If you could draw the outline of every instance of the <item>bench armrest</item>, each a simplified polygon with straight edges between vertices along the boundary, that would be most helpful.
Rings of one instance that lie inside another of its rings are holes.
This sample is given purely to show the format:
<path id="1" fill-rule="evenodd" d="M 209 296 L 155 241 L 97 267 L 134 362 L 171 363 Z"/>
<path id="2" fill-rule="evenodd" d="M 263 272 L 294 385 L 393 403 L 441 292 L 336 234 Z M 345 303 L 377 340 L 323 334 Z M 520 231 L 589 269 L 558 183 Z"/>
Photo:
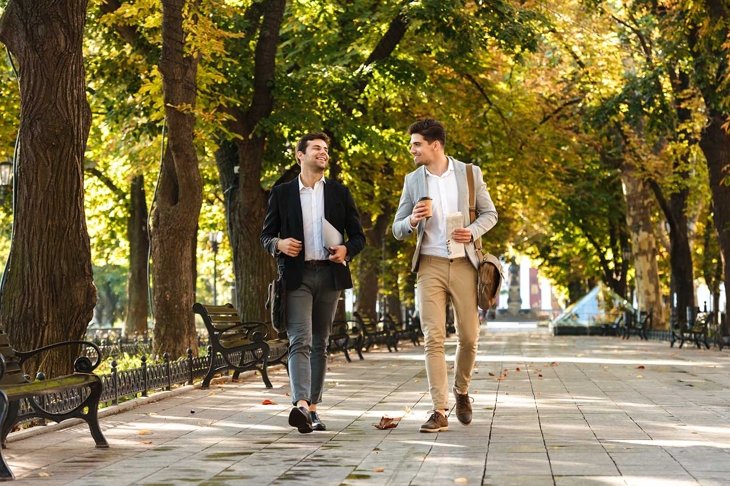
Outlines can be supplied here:
<path id="1" fill-rule="evenodd" d="M 82 373 L 90 373 L 100 365 L 102 357 L 101 349 L 91 341 L 64 341 L 28 351 L 15 351 L 19 359 L 19 365 L 22 365 L 28 359 L 35 355 L 58 347 L 74 345 L 85 345 L 94 349 L 96 353 L 96 359 L 93 363 L 89 357 L 85 356 L 80 356 L 74 360 L 74 371 Z"/>
<path id="2" fill-rule="evenodd" d="M 269 336 L 268 329 L 265 323 L 257 321 L 252 321 L 248 322 L 243 322 L 242 325 L 244 329 L 246 329 L 248 338 L 252 341 L 256 342 L 261 341 L 268 340 Z"/>

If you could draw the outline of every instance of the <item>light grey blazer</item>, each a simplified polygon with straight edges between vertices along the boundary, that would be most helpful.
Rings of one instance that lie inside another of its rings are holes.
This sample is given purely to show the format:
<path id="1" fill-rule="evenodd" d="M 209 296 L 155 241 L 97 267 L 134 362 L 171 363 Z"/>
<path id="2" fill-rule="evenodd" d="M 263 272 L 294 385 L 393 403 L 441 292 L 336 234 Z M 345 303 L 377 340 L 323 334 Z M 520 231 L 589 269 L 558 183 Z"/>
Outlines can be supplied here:
<path id="1" fill-rule="evenodd" d="M 497 211 L 485 185 L 480 168 L 476 165 L 472 166 L 475 179 L 476 205 L 477 220 L 470 224 L 469 217 L 468 187 L 466 177 L 466 164 L 448 156 L 453 163 L 459 195 L 458 207 L 464 218 L 464 227 L 470 229 L 475 241 L 497 224 Z M 429 195 L 425 167 L 421 166 L 406 176 L 399 204 L 392 227 L 392 232 L 396 239 L 401 240 L 411 236 L 415 231 L 410 225 L 409 218 L 416 203 L 421 197 Z M 412 261 L 412 271 L 418 271 L 421 244 L 425 229 L 425 220 L 421 220 L 416 228 L 417 242 Z M 467 256 L 474 267 L 478 269 L 478 263 L 473 243 L 466 246 Z"/>

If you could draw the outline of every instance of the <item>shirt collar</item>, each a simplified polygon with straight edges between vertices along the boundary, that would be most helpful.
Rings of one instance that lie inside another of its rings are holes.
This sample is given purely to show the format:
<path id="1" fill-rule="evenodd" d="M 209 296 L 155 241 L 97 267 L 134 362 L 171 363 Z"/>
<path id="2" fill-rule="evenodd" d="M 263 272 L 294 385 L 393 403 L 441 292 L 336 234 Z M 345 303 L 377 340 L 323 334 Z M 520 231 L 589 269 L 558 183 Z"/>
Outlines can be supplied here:
<path id="1" fill-rule="evenodd" d="M 432 173 L 425 167 L 424 167 L 427 176 L 438 177 L 442 177 L 440 178 L 446 177 L 453 173 L 454 171 L 454 167 L 453 160 L 451 157 L 447 157 L 448 163 L 448 167 L 446 171 L 440 176 L 438 176 Z"/>
<path id="2" fill-rule="evenodd" d="M 299 189 L 300 193 L 303 189 L 307 187 L 302 183 L 301 174 L 297 176 L 297 177 Z M 326 178 L 323 176 L 320 180 L 315 183 L 314 187 L 321 183 L 323 184 L 326 183 Z"/>

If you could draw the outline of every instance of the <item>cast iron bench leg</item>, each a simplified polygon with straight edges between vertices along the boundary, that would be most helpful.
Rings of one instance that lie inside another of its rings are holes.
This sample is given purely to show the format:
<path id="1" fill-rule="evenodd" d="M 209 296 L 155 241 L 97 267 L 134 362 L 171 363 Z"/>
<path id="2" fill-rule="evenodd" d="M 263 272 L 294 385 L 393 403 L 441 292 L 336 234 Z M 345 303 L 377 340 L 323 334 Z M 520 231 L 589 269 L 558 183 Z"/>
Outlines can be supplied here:
<path id="1" fill-rule="evenodd" d="M 19 410 L 20 403 L 17 399 L 16 401 L 10 402 L 5 411 L 5 415 L 2 422 L 2 437 L 1 435 L 2 448 L 6 448 L 6 443 L 7 437 L 10 432 L 15 424 L 16 420 Z"/>
<path id="2" fill-rule="evenodd" d="M 0 448 L 0 480 L 3 481 L 10 480 L 14 479 L 14 475 L 7 464 L 2 454 L 2 450 Z M 5 425 L 5 421 L 7 417 L 9 405 L 9 401 L 6 394 L 0 390 L 0 423 L 2 423 L 4 429 Z"/>
<path id="3" fill-rule="evenodd" d="M 209 369 L 201 384 L 201 388 L 209 388 L 212 379 L 216 371 L 215 360 L 216 351 L 211 351 Z"/>
<path id="4" fill-rule="evenodd" d="M 88 405 L 88 411 L 86 415 L 86 419 L 92 436 L 95 441 L 97 448 L 108 448 L 109 446 L 101 430 L 98 418 L 98 407 L 103 389 L 101 381 L 94 382 L 89 385 L 91 391 L 90 393 Z"/>

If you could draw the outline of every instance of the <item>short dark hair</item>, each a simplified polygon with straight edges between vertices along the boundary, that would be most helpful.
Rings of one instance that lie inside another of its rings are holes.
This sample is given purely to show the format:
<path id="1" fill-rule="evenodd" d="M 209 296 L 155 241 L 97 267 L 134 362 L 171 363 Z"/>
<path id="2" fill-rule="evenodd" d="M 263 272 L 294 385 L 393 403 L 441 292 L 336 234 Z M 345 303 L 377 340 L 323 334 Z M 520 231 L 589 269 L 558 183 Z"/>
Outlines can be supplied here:
<path id="1" fill-rule="evenodd" d="M 320 139 L 325 141 L 329 146 L 330 142 L 330 139 L 328 135 L 322 132 L 311 132 L 313 133 L 308 133 L 301 137 L 298 142 L 296 148 L 296 152 L 306 152 L 306 149 L 310 141 Z"/>
<path id="2" fill-rule="evenodd" d="M 410 125 L 407 132 L 411 135 L 416 134 L 420 134 L 424 139 L 430 143 L 437 140 L 444 146 L 446 139 L 446 132 L 444 126 L 437 120 L 429 118 L 425 118 L 417 121 Z"/>

